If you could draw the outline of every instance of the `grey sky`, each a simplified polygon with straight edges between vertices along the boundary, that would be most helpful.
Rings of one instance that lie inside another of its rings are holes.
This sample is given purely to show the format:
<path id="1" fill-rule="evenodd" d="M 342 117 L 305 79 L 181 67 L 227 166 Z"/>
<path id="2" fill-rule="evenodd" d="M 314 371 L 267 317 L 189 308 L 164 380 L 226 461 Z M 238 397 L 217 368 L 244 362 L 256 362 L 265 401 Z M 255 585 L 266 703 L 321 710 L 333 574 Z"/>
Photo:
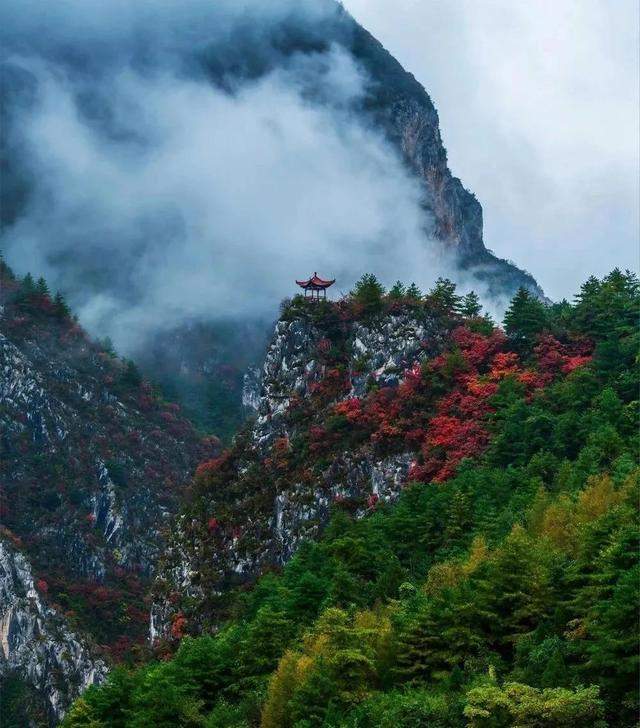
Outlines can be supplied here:
<path id="1" fill-rule="evenodd" d="M 439 111 L 442 133 L 452 170 L 477 195 L 484 208 L 486 246 L 530 271 L 553 298 L 571 295 L 589 274 L 603 274 L 615 265 L 638 269 L 638 164 L 638 78 L 639 13 L 637 0 L 345 0 L 345 6 L 426 87 Z"/>

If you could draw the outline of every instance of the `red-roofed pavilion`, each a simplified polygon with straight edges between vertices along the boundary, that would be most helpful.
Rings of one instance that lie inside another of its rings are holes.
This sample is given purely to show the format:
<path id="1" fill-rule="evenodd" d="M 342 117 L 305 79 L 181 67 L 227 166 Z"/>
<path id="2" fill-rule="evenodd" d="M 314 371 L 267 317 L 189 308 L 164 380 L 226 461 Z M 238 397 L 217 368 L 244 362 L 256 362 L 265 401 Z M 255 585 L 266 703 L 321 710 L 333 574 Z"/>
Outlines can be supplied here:
<path id="1" fill-rule="evenodd" d="M 326 289 L 335 283 L 335 279 L 331 280 L 325 280 L 319 277 L 315 271 L 313 276 L 306 280 L 296 280 L 297 285 L 298 285 L 305 290 L 305 298 L 308 298 L 313 301 L 326 300 Z"/>

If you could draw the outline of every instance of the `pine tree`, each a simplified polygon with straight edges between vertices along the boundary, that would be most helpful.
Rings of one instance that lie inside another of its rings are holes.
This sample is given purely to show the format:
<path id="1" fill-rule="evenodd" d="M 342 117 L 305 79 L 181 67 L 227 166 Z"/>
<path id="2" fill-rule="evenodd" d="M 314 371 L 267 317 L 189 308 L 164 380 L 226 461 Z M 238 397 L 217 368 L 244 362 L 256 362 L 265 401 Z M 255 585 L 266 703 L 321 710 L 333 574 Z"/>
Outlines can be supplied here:
<path id="1" fill-rule="evenodd" d="M 504 322 L 505 331 L 512 341 L 515 347 L 522 353 L 530 353 L 535 345 L 538 335 L 549 327 L 549 318 L 546 306 L 525 288 L 520 288 L 511 302 L 510 306 L 505 315 Z"/>
<path id="2" fill-rule="evenodd" d="M 447 671 L 449 667 L 448 654 L 448 647 L 442 636 L 442 625 L 436 615 L 433 606 L 422 607 L 398 635 L 398 645 L 396 661 L 396 666 L 393 671 L 398 681 L 412 683 L 429 682 L 434 672 Z"/>
<path id="3" fill-rule="evenodd" d="M 122 384 L 132 387 L 138 387 L 143 381 L 141 373 L 135 363 L 131 360 L 124 360 L 124 368 L 120 380 Z"/>
<path id="4" fill-rule="evenodd" d="M 36 292 L 36 285 L 32 276 L 31 273 L 27 273 L 24 277 L 21 282 L 21 291 L 26 295 L 30 295 Z"/>
<path id="5" fill-rule="evenodd" d="M 54 306 L 54 311 L 56 316 L 61 319 L 66 319 L 70 317 L 71 311 L 62 293 L 59 291 L 55 294 L 53 302 Z"/>
<path id="6" fill-rule="evenodd" d="M 14 276 L 13 272 L 6 262 L 3 254 L 0 249 L 0 279 L 4 278 L 10 280 L 15 280 L 15 276 Z"/>
<path id="7" fill-rule="evenodd" d="M 50 292 L 48 286 L 44 277 L 40 277 L 37 281 L 36 286 L 36 292 L 38 296 L 43 297 L 50 297 Z"/>
<path id="8" fill-rule="evenodd" d="M 389 291 L 388 295 L 389 301 L 401 301 L 406 296 L 406 291 L 404 286 L 401 281 L 398 280 Z"/>
<path id="9" fill-rule="evenodd" d="M 419 288 L 415 283 L 411 283 L 409 287 L 407 288 L 406 293 L 406 298 L 412 301 L 420 301 L 422 298 L 422 292 Z"/>
<path id="10" fill-rule="evenodd" d="M 373 274 L 364 274 L 355 285 L 351 295 L 354 301 L 362 305 L 365 313 L 370 314 L 377 313 L 382 309 L 383 299 L 385 292 L 384 287 Z"/>
<path id="11" fill-rule="evenodd" d="M 450 317 L 455 315 L 459 312 L 461 301 L 461 297 L 456 294 L 456 284 L 450 280 L 445 278 L 438 278 L 433 288 L 426 297 L 426 300 L 431 309 L 438 315 L 446 317 Z"/>
<path id="12" fill-rule="evenodd" d="M 469 318 L 477 317 L 480 315 L 482 308 L 478 295 L 473 291 L 472 291 L 462 298 L 460 309 L 461 314 Z"/>

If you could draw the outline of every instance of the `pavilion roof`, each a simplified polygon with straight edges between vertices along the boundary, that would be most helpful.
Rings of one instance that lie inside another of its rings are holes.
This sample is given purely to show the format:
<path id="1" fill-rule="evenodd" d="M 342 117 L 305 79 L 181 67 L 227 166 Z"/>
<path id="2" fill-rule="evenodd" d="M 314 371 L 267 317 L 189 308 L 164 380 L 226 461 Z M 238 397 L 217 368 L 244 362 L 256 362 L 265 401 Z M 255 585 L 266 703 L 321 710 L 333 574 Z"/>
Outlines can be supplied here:
<path id="1" fill-rule="evenodd" d="M 305 289 L 309 288 L 320 289 L 324 289 L 330 286 L 335 283 L 335 279 L 330 280 L 326 280 L 319 277 L 315 271 L 312 277 L 306 280 L 296 280 L 297 285 Z"/>

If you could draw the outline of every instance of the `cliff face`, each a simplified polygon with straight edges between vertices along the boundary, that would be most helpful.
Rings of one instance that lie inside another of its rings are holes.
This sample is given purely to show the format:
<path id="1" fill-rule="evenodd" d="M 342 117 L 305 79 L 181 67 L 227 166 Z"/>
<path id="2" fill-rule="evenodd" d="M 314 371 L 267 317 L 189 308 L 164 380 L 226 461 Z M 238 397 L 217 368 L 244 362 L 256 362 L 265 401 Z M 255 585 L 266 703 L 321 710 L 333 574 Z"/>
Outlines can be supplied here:
<path id="1" fill-rule="evenodd" d="M 47 716 L 51 723 L 59 721 L 74 698 L 91 685 L 100 683 L 107 674 L 106 663 L 94 655 L 82 639 L 69 626 L 64 617 L 45 603 L 36 585 L 27 557 L 12 544 L 8 538 L 2 537 L 0 541 L 0 677 L 15 675 L 35 690 L 45 703 Z"/>
<path id="2" fill-rule="evenodd" d="M 255 418 L 224 455 L 199 466 L 188 506 L 179 520 L 158 579 L 151 623 L 152 639 L 179 637 L 185 620 L 194 631 L 223 617 L 231 590 L 253 579 L 267 568 L 281 567 L 305 540 L 315 538 L 328 520 L 333 503 L 347 503 L 360 516 L 380 501 L 394 501 L 405 481 L 416 451 L 405 446 L 383 447 L 373 442 L 349 443 L 348 432 L 332 431 L 332 414 L 337 403 L 353 401 L 372 389 L 397 389 L 412 368 L 444 349 L 452 323 L 422 309 L 401 306 L 380 316 L 360 318 L 339 314 L 340 305 L 328 305 L 322 314 L 305 307 L 278 320 L 261 373 L 252 372 L 245 382 L 244 400 L 254 407 Z"/>
<path id="3" fill-rule="evenodd" d="M 0 505 L 3 532 L 18 548 L 3 551 L 3 585 L 0 619 L 5 629 L 3 675 L 18 674 L 24 683 L 46 697 L 52 715 L 59 717 L 70 696 L 104 673 L 105 660 L 116 658 L 145 640 L 149 616 L 145 597 L 171 515 L 177 510 L 183 484 L 189 480 L 197 463 L 216 452 L 216 442 L 202 440 L 174 405 L 161 401 L 141 379 L 133 364 L 121 361 L 106 348 L 90 340 L 66 311 L 41 288 L 16 280 L 8 269 L 0 264 Z M 82 641 L 100 643 L 101 658 Z"/>

